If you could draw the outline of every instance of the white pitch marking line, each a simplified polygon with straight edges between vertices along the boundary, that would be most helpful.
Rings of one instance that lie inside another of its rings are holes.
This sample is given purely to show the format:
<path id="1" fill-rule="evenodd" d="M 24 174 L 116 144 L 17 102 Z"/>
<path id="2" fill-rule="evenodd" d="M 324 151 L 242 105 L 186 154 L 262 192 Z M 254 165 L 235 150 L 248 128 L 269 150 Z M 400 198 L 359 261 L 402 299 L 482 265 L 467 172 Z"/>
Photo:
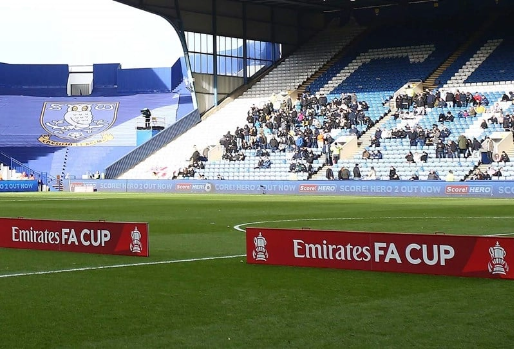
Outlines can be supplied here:
<path id="1" fill-rule="evenodd" d="M 259 224 L 268 223 L 292 222 L 301 221 L 315 221 L 338 220 L 368 220 L 373 218 L 367 217 L 333 217 L 331 218 L 307 218 L 289 219 L 277 220 L 257 221 L 253 222 L 243 223 L 233 226 L 234 229 L 243 232 L 245 232 L 244 226 Z M 380 217 L 380 219 L 428 219 L 453 219 L 456 217 Z M 500 234 L 481 235 L 490 237 L 499 236 L 505 236 L 514 235 L 514 233 L 502 233 Z M 485 217 L 471 216 L 466 217 L 458 217 L 465 219 L 482 219 Z M 511 217 L 488 217 L 486 218 L 499 219 L 510 219 L 514 218 L 514 217 L 510 216 Z"/>
<path id="2" fill-rule="evenodd" d="M 483 235 L 486 237 L 490 237 L 503 236 L 507 236 L 514 235 L 514 233 L 501 233 L 499 234 L 493 234 Z"/>
<path id="3" fill-rule="evenodd" d="M 208 257 L 188 259 L 174 260 L 163 261 L 147 262 L 135 263 L 112 265 L 90 267 L 86 267 L 66 269 L 45 271 L 33 272 L 6 274 L 0 275 L 0 278 L 5 278 L 26 276 L 54 274 L 71 272 L 95 270 L 120 268 L 142 266 L 153 265 L 166 264 L 183 263 L 199 261 L 216 260 L 223 259 L 227 259 L 239 257 L 245 257 L 246 253 L 241 255 L 232 255 L 228 256 Z"/>

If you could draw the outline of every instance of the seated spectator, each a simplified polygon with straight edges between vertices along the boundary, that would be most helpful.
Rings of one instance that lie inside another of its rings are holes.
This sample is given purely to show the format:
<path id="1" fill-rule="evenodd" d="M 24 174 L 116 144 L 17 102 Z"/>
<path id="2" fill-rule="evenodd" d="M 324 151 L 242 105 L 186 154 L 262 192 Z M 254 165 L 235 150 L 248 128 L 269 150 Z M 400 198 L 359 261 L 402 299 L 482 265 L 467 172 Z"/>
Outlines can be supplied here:
<path id="1" fill-rule="evenodd" d="M 459 111 L 457 116 L 459 117 L 457 118 L 465 118 L 470 116 L 467 110 L 462 110 L 464 111 Z"/>
<path id="2" fill-rule="evenodd" d="M 261 168 L 266 169 L 270 168 L 272 163 L 270 159 L 266 156 L 264 159 L 263 163 L 262 164 Z"/>
<path id="3" fill-rule="evenodd" d="M 244 161 L 246 157 L 245 153 L 241 151 L 238 153 L 237 153 L 234 157 L 236 161 Z"/>
<path id="4" fill-rule="evenodd" d="M 482 123 L 480 125 L 481 128 L 485 130 L 486 128 L 487 130 L 488 126 L 486 119 L 483 119 Z"/>
<path id="5" fill-rule="evenodd" d="M 262 168 L 263 164 L 264 164 L 264 160 L 263 157 L 259 157 L 261 158 L 259 159 L 257 164 L 255 168 L 254 166 L 254 169 L 258 169 Z"/>
<path id="6" fill-rule="evenodd" d="M 371 155 L 370 154 L 368 150 L 366 149 L 365 149 L 362 154 L 362 159 L 366 159 L 365 160 L 369 159 Z"/>
<path id="7" fill-rule="evenodd" d="M 485 105 L 480 103 L 475 107 L 475 110 L 478 115 L 479 114 L 483 114 L 486 110 Z"/>
<path id="8" fill-rule="evenodd" d="M 358 180 L 361 179 L 361 174 L 359 166 L 359 164 L 355 164 L 355 167 L 353 169 L 353 176 L 354 180 Z"/>
<path id="9" fill-rule="evenodd" d="M 481 170 L 477 168 L 471 175 L 469 178 L 472 180 L 483 180 L 485 179 L 485 175 L 484 174 Z"/>
<path id="10" fill-rule="evenodd" d="M 365 178 L 367 180 L 375 180 L 377 179 L 376 174 L 376 172 L 373 166 L 372 167 L 371 165 L 370 170 Z"/>
<path id="11" fill-rule="evenodd" d="M 289 171 L 290 172 L 295 172 L 293 173 L 300 172 L 309 172 L 309 170 L 305 164 L 297 161 L 290 164 Z M 311 166 L 310 164 L 309 166 Z"/>
<path id="12" fill-rule="evenodd" d="M 378 160 L 383 158 L 383 154 L 379 151 L 381 150 L 376 150 L 372 151 L 371 155 L 371 159 L 376 159 Z"/>
<path id="13" fill-rule="evenodd" d="M 371 146 L 378 147 L 380 147 L 380 139 L 379 139 L 375 137 L 374 136 L 371 140 Z"/>
<path id="14" fill-rule="evenodd" d="M 338 173 L 338 179 L 341 180 L 349 180 L 350 178 L 350 172 L 347 168 L 343 166 Z"/>
<path id="15" fill-rule="evenodd" d="M 510 162 L 510 159 L 508 155 L 505 151 L 502 151 L 500 158 L 500 162 Z"/>
<path id="16" fill-rule="evenodd" d="M 444 125 L 441 131 L 439 136 L 443 143 L 446 139 L 447 138 L 451 135 L 451 130 L 445 126 Z"/>
<path id="17" fill-rule="evenodd" d="M 334 180 L 334 176 L 332 168 L 329 166 L 326 171 L 326 179 L 329 180 Z"/>
<path id="18" fill-rule="evenodd" d="M 269 147 L 273 153 L 277 151 L 279 147 L 279 143 L 275 136 L 273 135 L 272 135 L 269 141 Z"/>
<path id="19" fill-rule="evenodd" d="M 503 176 L 502 175 L 501 169 L 503 168 L 497 168 L 499 169 L 495 169 L 491 176 L 499 177 Z"/>
<path id="20" fill-rule="evenodd" d="M 430 170 L 428 175 L 427 178 L 429 180 L 440 180 L 440 178 L 437 173 L 433 170 Z"/>
<path id="21" fill-rule="evenodd" d="M 405 155 L 405 159 L 406 159 L 408 163 L 414 163 L 414 156 L 412 152 L 410 150 L 406 156 Z"/>
<path id="22" fill-rule="evenodd" d="M 415 173 L 414 172 L 409 180 L 419 180 L 419 176 Z"/>
<path id="23" fill-rule="evenodd" d="M 446 176 L 445 180 L 448 182 L 450 182 L 454 181 L 454 175 L 452 170 L 449 170 L 447 175 Z"/>
<path id="24" fill-rule="evenodd" d="M 497 114 L 492 114 L 490 118 L 487 119 L 487 121 L 494 124 L 498 124 L 498 119 L 496 115 Z"/>
<path id="25" fill-rule="evenodd" d="M 258 149 L 256 152 L 256 156 L 265 157 L 269 156 L 270 154 L 267 150 L 263 149 Z"/>
<path id="26" fill-rule="evenodd" d="M 390 168 L 389 175 L 389 179 L 391 180 L 395 179 L 399 179 L 396 171 L 395 167 L 391 166 Z"/>

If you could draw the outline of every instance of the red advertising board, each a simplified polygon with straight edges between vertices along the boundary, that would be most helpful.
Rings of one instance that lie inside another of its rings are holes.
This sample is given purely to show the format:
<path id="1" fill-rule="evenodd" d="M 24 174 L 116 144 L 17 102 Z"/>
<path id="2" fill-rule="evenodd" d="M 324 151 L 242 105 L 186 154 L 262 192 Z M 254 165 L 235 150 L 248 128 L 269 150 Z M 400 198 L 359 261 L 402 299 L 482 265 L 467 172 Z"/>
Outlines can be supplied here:
<path id="1" fill-rule="evenodd" d="M 149 256 L 148 232 L 148 223 L 91 221 L 75 221 L 24 219 L 0 218 L 0 247 L 43 250 L 76 252 L 136 256 Z"/>
<path id="2" fill-rule="evenodd" d="M 366 232 L 275 229 L 271 228 L 246 228 L 246 239 L 247 262 L 253 264 L 264 264 L 347 269 L 414 273 L 493 278 L 514 279 L 514 273 L 511 269 L 514 264 L 514 238 L 434 234 L 374 233 Z"/>

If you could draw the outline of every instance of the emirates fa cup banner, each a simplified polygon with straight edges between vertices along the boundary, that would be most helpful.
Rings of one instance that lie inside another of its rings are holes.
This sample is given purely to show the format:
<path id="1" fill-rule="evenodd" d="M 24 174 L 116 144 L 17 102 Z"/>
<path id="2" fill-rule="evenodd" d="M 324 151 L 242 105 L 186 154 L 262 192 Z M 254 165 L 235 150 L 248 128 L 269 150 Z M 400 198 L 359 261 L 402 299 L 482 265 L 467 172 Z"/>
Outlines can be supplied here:
<path id="1" fill-rule="evenodd" d="M 27 249 L 61 251 L 91 253 L 149 257 L 148 230 L 148 223 L 92 221 L 74 221 L 27 219 L 19 218 L 15 219 L 7 218 L 0 218 L 0 247 Z"/>
<path id="2" fill-rule="evenodd" d="M 466 236 L 462 235 L 382 233 L 340 231 L 324 231 L 305 229 L 299 230 L 263 228 L 246 228 L 246 239 L 247 262 L 253 264 L 262 264 L 366 270 L 475 277 L 510 279 L 514 279 L 514 238 L 489 236 Z"/>

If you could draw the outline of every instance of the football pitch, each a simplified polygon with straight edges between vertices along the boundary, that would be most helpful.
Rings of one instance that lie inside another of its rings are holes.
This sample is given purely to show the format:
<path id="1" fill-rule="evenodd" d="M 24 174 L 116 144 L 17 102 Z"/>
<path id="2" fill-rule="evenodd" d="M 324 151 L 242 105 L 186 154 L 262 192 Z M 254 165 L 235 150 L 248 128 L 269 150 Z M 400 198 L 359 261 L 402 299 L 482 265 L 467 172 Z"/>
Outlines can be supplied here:
<path id="1" fill-rule="evenodd" d="M 387 198 L 319 196 L 120 194 L 22 193 L 0 195 L 1 216 L 73 220 L 139 221 L 149 223 L 150 253 L 149 258 L 59 252 L 0 249 L 0 348 L 415 348 L 512 348 L 514 341 L 514 282 L 505 280 L 256 265 L 246 265 L 244 227 L 302 228 L 363 231 L 462 234 L 514 234 L 514 200 L 502 199 L 442 198 Z"/>

